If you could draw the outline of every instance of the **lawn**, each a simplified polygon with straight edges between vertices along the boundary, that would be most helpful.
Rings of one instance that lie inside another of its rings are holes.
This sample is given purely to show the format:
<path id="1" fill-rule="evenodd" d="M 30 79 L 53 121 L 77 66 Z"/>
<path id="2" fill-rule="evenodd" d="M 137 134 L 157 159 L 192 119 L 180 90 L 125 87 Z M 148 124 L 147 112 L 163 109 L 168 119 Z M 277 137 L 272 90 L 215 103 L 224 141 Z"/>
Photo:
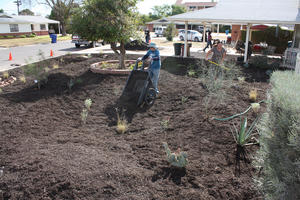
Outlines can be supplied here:
<path id="1" fill-rule="evenodd" d="M 5 39 L 0 39 L 0 47 L 6 47 L 6 48 L 18 46 L 30 45 L 34 44 L 45 43 L 50 43 L 51 41 L 51 37 L 50 39 L 49 35 L 46 35 L 42 36 L 38 36 L 31 38 L 23 38 Z M 70 40 L 71 40 L 71 36 L 69 35 L 67 36 L 58 36 L 57 40 L 59 41 Z"/>
<path id="2" fill-rule="evenodd" d="M 258 173 L 251 164 L 242 162 L 240 176 L 235 173 L 235 152 L 236 144 L 231 134 L 232 122 L 239 123 L 239 118 L 229 121 L 213 121 L 212 117 L 225 117 L 244 111 L 250 104 L 248 94 L 250 88 L 257 88 L 259 100 L 265 99 L 265 92 L 269 86 L 265 79 L 256 77 L 257 73 L 248 69 L 247 73 L 241 71 L 247 80 L 242 82 L 234 80 L 232 86 L 226 88 L 227 95 L 224 102 L 216 104 L 213 98 L 208 114 L 204 102 L 208 94 L 208 87 L 198 78 L 188 77 L 189 70 L 186 66 L 193 66 L 199 59 L 163 58 L 159 86 L 160 93 L 154 105 L 148 109 L 129 107 L 125 108 L 123 115 L 128 122 L 128 131 L 122 135 L 116 132 L 117 117 L 116 110 L 120 106 L 119 99 L 127 79 L 125 75 L 102 75 L 92 73 L 88 68 L 90 64 L 104 60 L 117 59 L 113 54 L 88 56 L 70 55 L 52 59 L 47 64 L 50 70 L 48 81 L 38 90 L 31 77 L 22 82 L 18 80 L 9 86 L 3 87 L 0 96 L 0 108 L 1 112 L 0 125 L 0 165 L 3 171 L 0 181 L 0 194 L 5 199 L 80 199 L 93 200 L 97 199 L 110 200 L 116 199 L 137 200 L 160 200 L 261 199 L 260 195 L 254 186 L 253 177 Z M 167 142 L 172 152 L 179 148 L 188 154 L 188 165 L 182 169 L 172 167 L 167 161 L 162 142 Z M 92 99 L 92 104 L 85 123 L 82 123 L 81 114 L 86 99 Z M 23 74 L 23 69 L 14 69 L 8 73 L 18 78 Z M 250 160 L 258 146 L 252 145 L 247 148 Z M 250 122 L 255 119 L 255 114 L 250 111 L 248 117 Z M 128 59 L 137 59 L 139 55 L 128 55 Z M 74 84 L 70 87 L 71 79 Z"/>

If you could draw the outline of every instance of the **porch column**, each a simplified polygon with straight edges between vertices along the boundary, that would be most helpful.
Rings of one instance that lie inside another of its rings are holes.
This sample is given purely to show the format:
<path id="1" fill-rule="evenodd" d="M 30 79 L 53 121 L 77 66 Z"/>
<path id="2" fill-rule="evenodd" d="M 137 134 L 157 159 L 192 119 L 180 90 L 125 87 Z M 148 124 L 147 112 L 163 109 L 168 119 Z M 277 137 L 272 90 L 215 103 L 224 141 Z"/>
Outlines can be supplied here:
<path id="1" fill-rule="evenodd" d="M 251 24 L 247 24 L 246 40 L 245 49 L 244 59 L 244 63 L 248 64 L 247 58 L 248 50 L 248 46 L 249 40 L 250 30 Z"/>
<path id="2" fill-rule="evenodd" d="M 187 35 L 188 27 L 188 21 L 185 21 L 185 30 L 184 45 L 184 57 L 187 57 L 187 49 L 188 41 L 187 43 L 188 39 L 188 33 Z"/>
<path id="3" fill-rule="evenodd" d="M 60 30 L 60 23 L 58 23 L 58 27 L 59 35 L 61 31 Z"/>
<path id="4" fill-rule="evenodd" d="M 219 28 L 220 28 L 218 23 L 217 26 L 217 33 L 219 36 Z"/>

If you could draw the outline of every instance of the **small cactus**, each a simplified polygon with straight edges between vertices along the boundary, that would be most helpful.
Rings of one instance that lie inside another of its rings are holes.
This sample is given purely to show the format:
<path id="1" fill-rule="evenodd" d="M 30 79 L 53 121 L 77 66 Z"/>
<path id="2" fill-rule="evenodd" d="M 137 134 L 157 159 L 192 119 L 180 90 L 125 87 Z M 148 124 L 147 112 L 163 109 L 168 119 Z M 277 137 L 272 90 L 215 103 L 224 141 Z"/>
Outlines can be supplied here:
<path id="1" fill-rule="evenodd" d="M 185 168 L 188 162 L 187 159 L 187 153 L 185 152 L 181 152 L 179 147 L 177 151 L 178 152 L 172 153 L 171 150 L 169 148 L 167 143 L 165 142 L 163 142 L 163 146 L 167 155 L 167 160 L 171 165 L 176 167 Z"/>

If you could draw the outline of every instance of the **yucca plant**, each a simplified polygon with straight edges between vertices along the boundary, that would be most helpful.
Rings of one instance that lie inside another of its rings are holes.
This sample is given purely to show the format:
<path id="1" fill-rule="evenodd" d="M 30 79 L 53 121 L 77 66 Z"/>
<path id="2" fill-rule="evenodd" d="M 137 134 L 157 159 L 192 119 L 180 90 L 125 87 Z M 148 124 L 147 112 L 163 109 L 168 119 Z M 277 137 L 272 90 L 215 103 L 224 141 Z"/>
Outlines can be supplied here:
<path id="1" fill-rule="evenodd" d="M 236 146 L 236 172 L 239 172 L 240 174 L 240 160 L 244 160 L 245 163 L 249 163 L 248 159 L 247 158 L 247 153 L 245 147 L 249 145 L 258 144 L 249 142 L 253 135 L 253 131 L 257 122 L 259 118 L 257 117 L 253 122 L 247 130 L 247 117 L 245 117 L 244 120 L 241 119 L 240 129 L 238 131 L 235 125 L 233 125 L 235 130 L 235 135 L 233 131 L 231 131 L 235 141 L 237 145 Z"/>
<path id="2" fill-rule="evenodd" d="M 116 131 L 120 134 L 124 134 L 128 129 L 128 127 L 127 120 L 123 118 L 125 118 L 123 114 L 122 113 L 121 118 L 118 110 L 119 109 L 116 109 L 117 117 L 117 124 Z"/>
<path id="3" fill-rule="evenodd" d="M 167 155 L 167 161 L 173 166 L 181 168 L 185 168 L 188 163 L 187 157 L 187 153 L 185 152 L 181 152 L 179 147 L 177 151 L 177 152 L 172 153 L 168 146 L 169 145 L 165 142 L 163 142 L 163 146 Z"/>

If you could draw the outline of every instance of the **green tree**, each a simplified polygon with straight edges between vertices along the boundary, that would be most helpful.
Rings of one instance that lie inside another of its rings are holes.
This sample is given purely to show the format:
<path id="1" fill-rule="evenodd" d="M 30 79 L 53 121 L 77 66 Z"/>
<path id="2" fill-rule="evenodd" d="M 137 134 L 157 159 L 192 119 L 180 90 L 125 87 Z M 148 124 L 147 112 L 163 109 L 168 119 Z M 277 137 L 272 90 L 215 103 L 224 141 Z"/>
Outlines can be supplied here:
<path id="1" fill-rule="evenodd" d="M 170 16 L 180 14 L 186 12 L 186 11 L 185 7 L 180 6 L 176 5 L 163 5 L 161 6 L 154 6 L 152 9 L 153 12 L 151 12 L 149 13 L 149 17 L 154 20 L 159 19 L 161 18 Z"/>
<path id="2" fill-rule="evenodd" d="M 19 15 L 29 15 L 34 16 L 34 12 L 32 12 L 32 11 L 28 9 L 23 9 L 25 10 L 20 11 Z"/>
<path id="3" fill-rule="evenodd" d="M 185 13 L 186 12 L 186 8 L 182 6 L 174 5 L 172 5 L 171 8 L 171 13 L 167 14 L 170 16 L 177 15 L 178 14 Z"/>
<path id="4" fill-rule="evenodd" d="M 2 9 L 0 9 L 0 13 L 4 13 L 4 10 Z"/>
<path id="5" fill-rule="evenodd" d="M 82 37 L 89 40 L 94 41 L 101 39 L 105 41 L 110 43 L 112 49 L 116 54 L 120 56 L 120 63 L 119 67 L 124 69 L 125 65 L 125 43 L 129 41 L 131 37 L 135 37 L 137 33 L 137 29 L 138 19 L 136 9 L 137 0 L 90 0 L 84 2 L 82 7 L 78 9 L 76 13 L 72 19 L 71 28 L 73 33 L 77 33 Z M 119 46 L 116 44 L 119 43 Z"/>
<path id="6" fill-rule="evenodd" d="M 160 6 L 154 6 L 152 9 L 153 13 L 149 13 L 150 16 L 151 14 L 154 18 L 159 19 L 163 17 L 165 17 L 169 16 L 170 13 L 172 13 L 172 7 L 169 5 L 164 5 Z"/>
<path id="7" fill-rule="evenodd" d="M 55 17 L 56 20 L 60 21 L 62 35 L 66 35 L 66 27 L 73 12 L 74 8 L 78 7 L 78 4 L 74 1 L 76 0 L 44 0 L 45 4 L 51 8 Z"/>

